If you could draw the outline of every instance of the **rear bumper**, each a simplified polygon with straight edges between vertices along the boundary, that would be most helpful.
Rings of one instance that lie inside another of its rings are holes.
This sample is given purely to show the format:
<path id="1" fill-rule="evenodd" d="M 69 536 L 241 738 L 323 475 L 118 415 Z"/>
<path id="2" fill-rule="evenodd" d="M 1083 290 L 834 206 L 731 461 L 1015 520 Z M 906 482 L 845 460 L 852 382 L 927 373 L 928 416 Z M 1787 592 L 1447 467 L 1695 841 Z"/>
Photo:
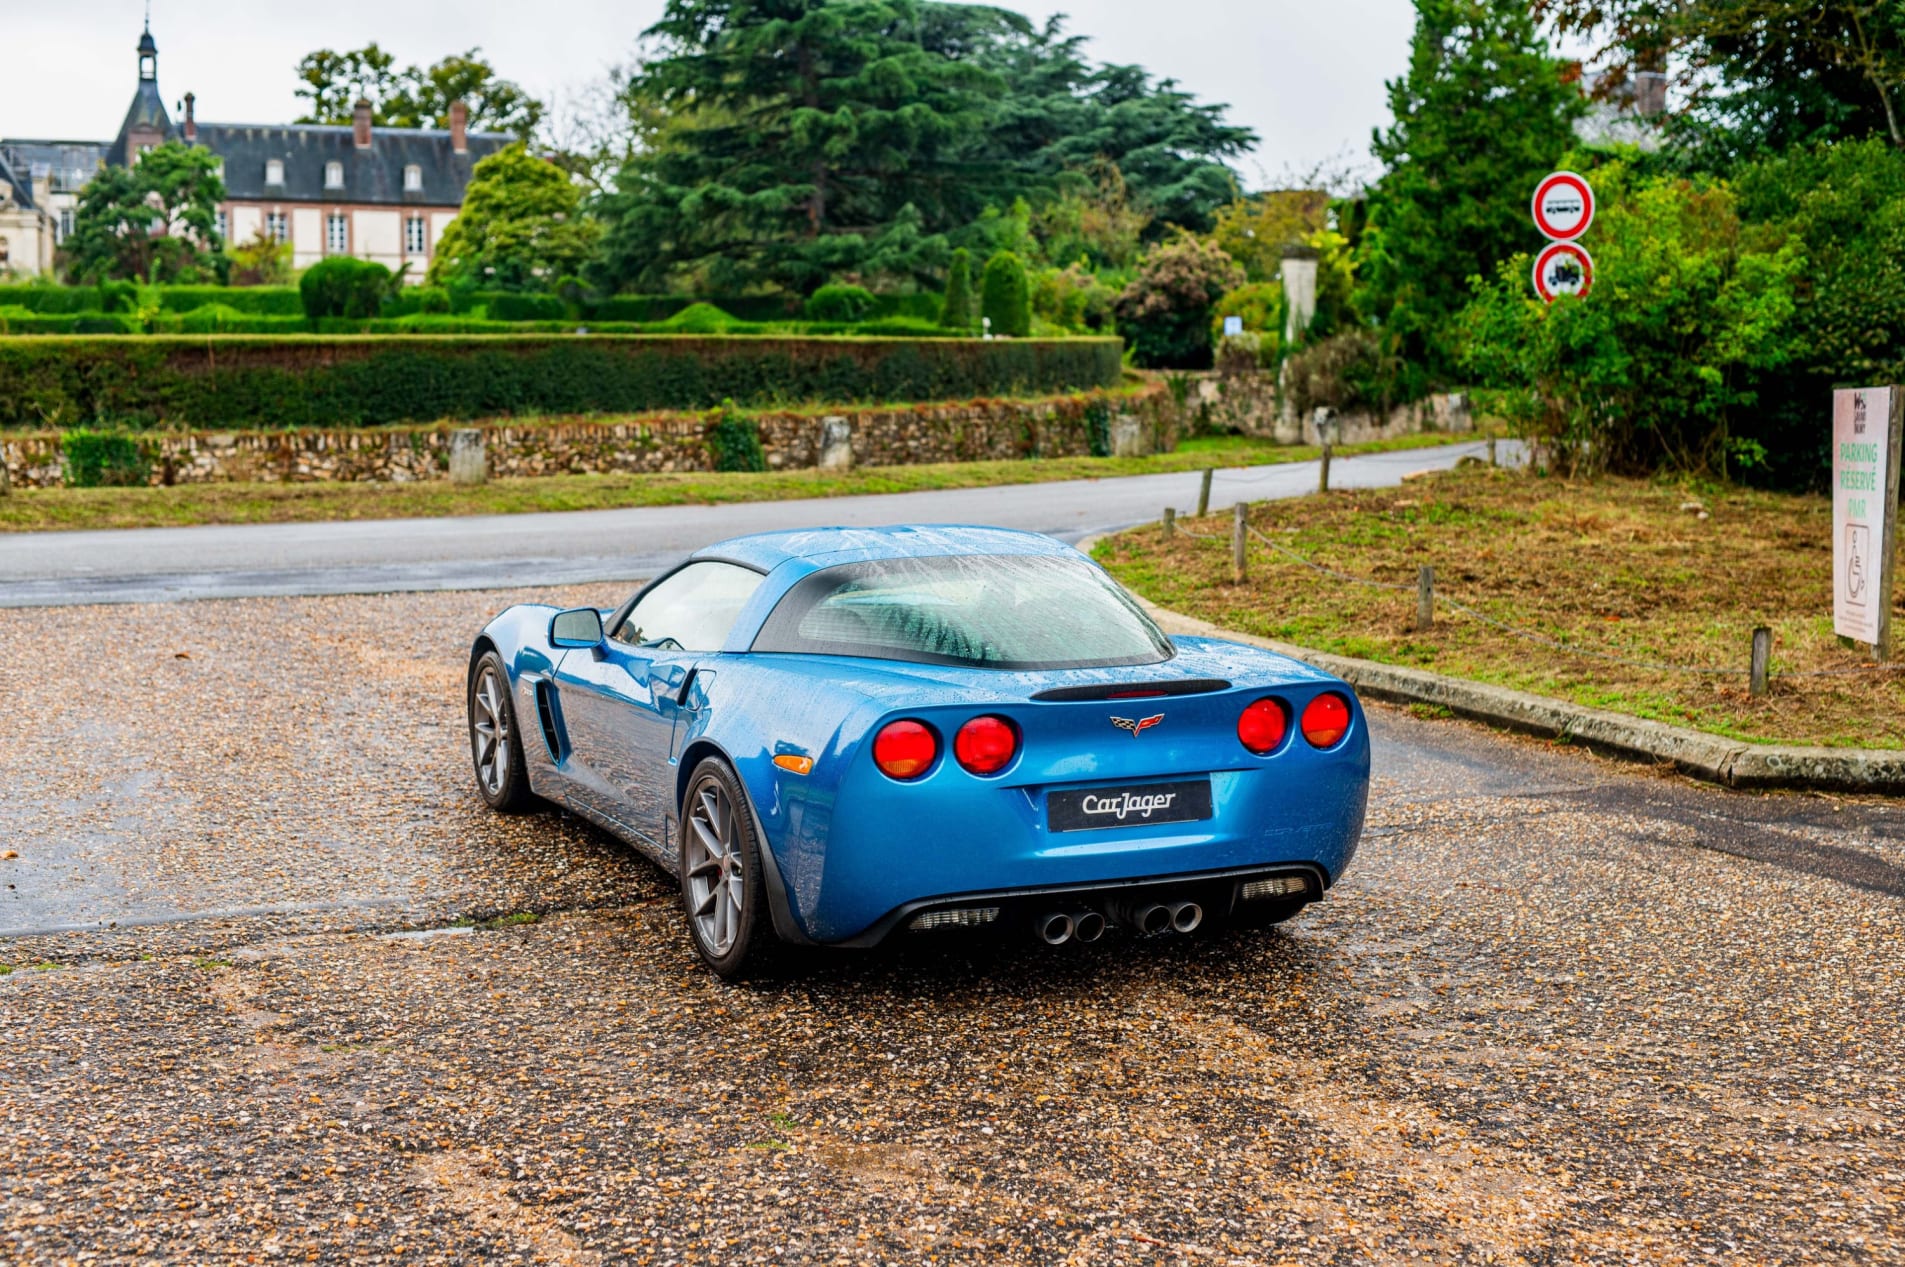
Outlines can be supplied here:
<path id="1" fill-rule="evenodd" d="M 920 795 L 933 789 L 876 781 L 856 782 L 824 816 L 805 805 L 801 830 L 782 837 L 774 860 L 786 916 L 807 941 L 847 945 L 873 944 L 911 913 L 987 895 L 1040 897 L 1138 887 L 1179 885 L 1224 877 L 1302 870 L 1318 878 L 1317 896 L 1346 872 L 1361 836 L 1368 793 L 1367 748 L 1305 763 L 1299 779 L 1272 768 L 1211 773 L 1215 816 L 1205 821 L 1074 832 L 1048 832 L 1043 820 L 1046 788 L 998 786 L 962 789 L 957 796 Z"/>
<path id="2" fill-rule="evenodd" d="M 1038 915 L 1054 910 L 1090 909 L 1102 913 L 1147 902 L 1198 901 L 1208 915 L 1225 915 L 1242 902 L 1246 885 L 1267 880 L 1302 879 L 1305 891 L 1285 897 L 1286 901 L 1314 901 L 1320 899 L 1332 880 L 1320 868 L 1312 866 L 1287 866 L 1156 877 L 1142 877 L 1107 883 L 1001 890 L 912 901 L 888 913 L 859 935 L 829 944 L 851 948 L 872 947 L 909 928 L 918 917 L 938 912 L 984 912 L 990 917 L 977 927 L 1002 930 L 1029 928 Z"/>

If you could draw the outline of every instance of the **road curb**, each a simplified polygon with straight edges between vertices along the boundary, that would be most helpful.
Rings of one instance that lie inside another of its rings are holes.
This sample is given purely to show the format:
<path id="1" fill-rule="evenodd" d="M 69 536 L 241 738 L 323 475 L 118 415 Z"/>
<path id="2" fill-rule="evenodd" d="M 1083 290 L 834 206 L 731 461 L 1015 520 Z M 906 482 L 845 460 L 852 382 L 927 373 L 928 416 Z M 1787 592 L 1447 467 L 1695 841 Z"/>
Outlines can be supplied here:
<path id="1" fill-rule="evenodd" d="M 1693 777 L 1737 789 L 1797 789 L 1905 795 L 1905 752 L 1752 744 L 1491 685 L 1408 668 L 1319 652 L 1222 628 L 1139 599 L 1166 632 L 1225 638 L 1297 658 L 1341 677 L 1364 696 L 1393 703 L 1418 703 L 1441 707 L 1458 716 L 1526 734 L 1566 740 L 1612 756 L 1659 765 L 1664 764 Z"/>

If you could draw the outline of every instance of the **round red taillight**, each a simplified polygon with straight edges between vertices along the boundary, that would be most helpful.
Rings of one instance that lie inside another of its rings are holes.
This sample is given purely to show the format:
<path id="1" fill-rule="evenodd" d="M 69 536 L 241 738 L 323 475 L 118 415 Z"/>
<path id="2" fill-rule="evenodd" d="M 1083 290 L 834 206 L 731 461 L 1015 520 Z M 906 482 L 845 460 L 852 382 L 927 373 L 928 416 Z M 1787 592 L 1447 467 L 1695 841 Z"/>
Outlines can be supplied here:
<path id="1" fill-rule="evenodd" d="M 995 774 L 1009 765 L 1017 753 L 1019 740 L 1018 731 L 1010 721 L 996 716 L 983 716 L 967 721 L 955 735 L 954 755 L 962 767 L 973 774 L 983 776 Z"/>
<path id="2" fill-rule="evenodd" d="M 1332 748 L 1343 739 L 1349 729 L 1351 714 L 1348 702 L 1339 694 L 1326 693 L 1316 697 L 1305 709 L 1301 721 L 1301 729 L 1307 741 L 1315 748 Z"/>
<path id="3" fill-rule="evenodd" d="M 917 721 L 901 720 L 887 724 L 876 736 L 873 747 L 874 762 L 887 775 L 898 780 L 911 780 L 919 777 L 930 769 L 938 755 L 938 739 L 932 730 Z"/>
<path id="4" fill-rule="evenodd" d="M 1237 723 L 1237 731 L 1241 744 L 1256 755 L 1268 755 L 1281 745 L 1288 729 L 1288 715 L 1283 703 L 1273 699 L 1263 699 L 1252 704 L 1244 710 Z"/>

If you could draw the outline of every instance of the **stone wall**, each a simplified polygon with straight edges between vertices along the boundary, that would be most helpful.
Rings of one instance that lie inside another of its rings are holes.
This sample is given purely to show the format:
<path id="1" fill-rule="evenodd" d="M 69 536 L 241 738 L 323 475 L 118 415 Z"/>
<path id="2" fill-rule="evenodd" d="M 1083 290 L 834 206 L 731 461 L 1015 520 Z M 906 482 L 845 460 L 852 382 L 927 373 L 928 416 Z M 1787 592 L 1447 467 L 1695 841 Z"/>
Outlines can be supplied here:
<path id="1" fill-rule="evenodd" d="M 1133 392 L 1084 394 L 1026 400 L 991 400 L 883 408 L 841 408 L 826 414 L 749 412 L 757 423 L 770 470 L 820 466 L 824 432 L 845 427 L 853 464 L 882 465 L 1086 455 L 1090 450 L 1089 417 L 1099 416 L 1120 453 L 1167 451 L 1177 443 L 1177 413 L 1168 390 L 1155 382 Z M 139 433 L 154 485 L 224 482 L 415 481 L 448 479 L 452 434 L 468 425 L 447 423 L 429 427 L 169 432 Z M 712 466 L 703 436 L 711 415 L 674 413 L 618 418 L 597 417 L 481 424 L 489 475 L 506 477 L 583 473 L 653 473 L 707 471 Z M 64 485 L 64 462 L 57 433 L 0 434 L 7 476 L 17 489 Z M 844 465 L 837 442 L 829 465 Z"/>
<path id="2" fill-rule="evenodd" d="M 1206 373 L 1188 375 L 1185 408 L 1189 433 L 1236 432 L 1273 439 L 1284 444 L 1320 444 L 1315 417 L 1298 419 L 1283 412 L 1276 375 L 1266 372 L 1236 374 Z M 1355 444 L 1422 432 L 1466 432 L 1475 429 L 1465 396 L 1454 394 L 1433 396 L 1393 409 L 1385 416 L 1366 411 L 1347 411 L 1332 416 L 1340 431 L 1336 443 Z"/>

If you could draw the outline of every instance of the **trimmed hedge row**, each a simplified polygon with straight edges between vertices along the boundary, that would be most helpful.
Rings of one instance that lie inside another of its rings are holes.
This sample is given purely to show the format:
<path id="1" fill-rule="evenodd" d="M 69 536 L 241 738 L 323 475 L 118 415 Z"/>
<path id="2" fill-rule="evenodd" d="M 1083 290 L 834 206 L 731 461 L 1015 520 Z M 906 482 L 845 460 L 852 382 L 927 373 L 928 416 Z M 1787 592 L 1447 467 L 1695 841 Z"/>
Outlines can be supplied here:
<path id="1" fill-rule="evenodd" d="M 124 426 L 269 427 L 356 425 L 539 413 L 562 414 L 711 408 L 729 399 L 747 406 L 814 401 L 922 401 L 1065 392 L 1118 385 L 1123 344 L 1114 338 L 1010 341 L 606 336 L 511 337 L 200 337 L 0 339 L 0 427 Z"/>

